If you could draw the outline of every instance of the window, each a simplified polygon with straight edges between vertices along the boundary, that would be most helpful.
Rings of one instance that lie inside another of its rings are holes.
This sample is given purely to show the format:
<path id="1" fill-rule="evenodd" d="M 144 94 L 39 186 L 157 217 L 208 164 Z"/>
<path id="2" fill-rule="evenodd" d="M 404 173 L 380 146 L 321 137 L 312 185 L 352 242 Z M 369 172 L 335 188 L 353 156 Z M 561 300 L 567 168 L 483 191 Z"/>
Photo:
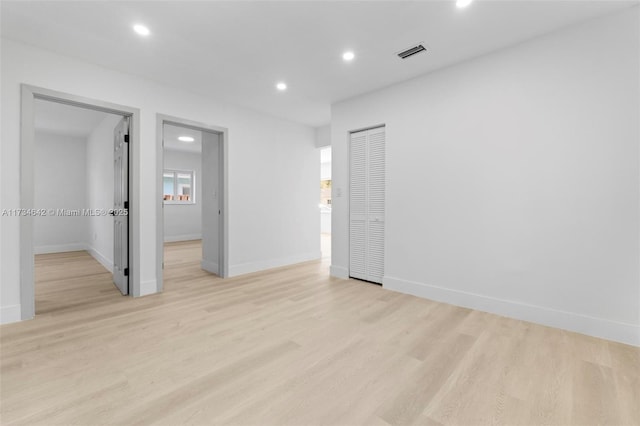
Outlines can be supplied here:
<path id="1" fill-rule="evenodd" d="M 164 170 L 163 177 L 163 198 L 165 204 L 195 204 L 195 171 L 190 171 Z"/>

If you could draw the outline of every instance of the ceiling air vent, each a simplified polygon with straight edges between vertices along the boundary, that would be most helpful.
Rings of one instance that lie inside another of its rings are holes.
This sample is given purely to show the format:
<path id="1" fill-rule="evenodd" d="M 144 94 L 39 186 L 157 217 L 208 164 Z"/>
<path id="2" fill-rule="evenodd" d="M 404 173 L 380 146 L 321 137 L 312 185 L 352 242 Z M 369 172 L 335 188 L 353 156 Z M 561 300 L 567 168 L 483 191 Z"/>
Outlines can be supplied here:
<path id="1" fill-rule="evenodd" d="M 427 51 L 426 50 L 426 48 L 421 44 L 419 44 L 415 46 L 398 53 L 397 55 L 402 59 L 406 59 L 421 52 Z"/>

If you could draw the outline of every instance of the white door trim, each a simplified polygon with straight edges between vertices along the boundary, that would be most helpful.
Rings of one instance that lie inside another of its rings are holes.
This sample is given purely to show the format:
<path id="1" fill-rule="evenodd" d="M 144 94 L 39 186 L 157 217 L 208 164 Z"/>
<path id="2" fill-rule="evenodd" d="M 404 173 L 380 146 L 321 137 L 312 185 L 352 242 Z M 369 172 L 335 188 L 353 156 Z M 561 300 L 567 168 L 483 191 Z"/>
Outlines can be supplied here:
<path id="1" fill-rule="evenodd" d="M 228 275 L 228 243 L 229 239 L 228 216 L 228 128 L 216 126 L 168 115 L 158 113 L 156 121 L 157 125 L 156 129 L 157 143 L 156 152 L 157 164 L 156 162 L 157 178 L 156 205 L 157 228 L 156 233 L 156 273 L 158 292 L 163 291 L 164 223 L 163 196 L 163 179 L 164 157 L 163 141 L 164 137 L 164 123 L 218 134 L 221 139 L 221 146 L 222 152 L 220 156 L 221 176 L 222 182 L 221 186 L 222 190 L 221 203 L 221 212 L 219 224 L 220 228 L 219 271 L 219 276 L 225 279 Z"/>
<path id="2" fill-rule="evenodd" d="M 29 85 L 21 84 L 21 133 L 20 137 L 21 149 L 20 172 L 20 209 L 34 209 L 34 148 L 35 132 L 34 115 L 36 99 L 46 100 L 130 117 L 130 133 L 131 141 L 129 151 L 130 177 L 129 182 L 130 204 L 129 214 L 130 226 L 129 244 L 130 292 L 133 296 L 140 296 L 140 266 L 140 146 L 139 142 L 140 114 L 139 109 Z M 33 217 L 23 216 L 20 220 L 20 285 L 21 319 L 26 320 L 35 317 L 34 255 L 33 236 Z"/>

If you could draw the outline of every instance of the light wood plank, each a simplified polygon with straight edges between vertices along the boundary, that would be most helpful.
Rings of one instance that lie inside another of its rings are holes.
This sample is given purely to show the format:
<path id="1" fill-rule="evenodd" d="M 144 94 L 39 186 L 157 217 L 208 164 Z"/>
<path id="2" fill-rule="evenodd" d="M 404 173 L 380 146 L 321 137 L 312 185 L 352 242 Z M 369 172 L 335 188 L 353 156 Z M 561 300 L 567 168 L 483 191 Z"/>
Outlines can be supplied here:
<path id="1" fill-rule="evenodd" d="M 107 271 L 85 252 L 40 255 L 36 259 L 36 320 L 0 326 L 0 412 L 2 424 L 239 424 L 282 425 L 509 424 L 640 424 L 640 350 L 629 346 L 387 291 L 377 285 L 328 277 L 329 258 L 223 280 L 199 269 L 200 241 L 166 244 L 165 293 L 136 299 L 120 296 Z"/>

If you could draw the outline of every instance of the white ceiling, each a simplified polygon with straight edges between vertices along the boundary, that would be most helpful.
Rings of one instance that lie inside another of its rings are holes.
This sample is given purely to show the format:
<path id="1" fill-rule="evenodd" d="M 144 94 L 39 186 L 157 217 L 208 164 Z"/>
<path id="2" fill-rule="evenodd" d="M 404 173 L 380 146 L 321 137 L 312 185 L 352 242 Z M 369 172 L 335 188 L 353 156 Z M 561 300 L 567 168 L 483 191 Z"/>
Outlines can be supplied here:
<path id="1" fill-rule="evenodd" d="M 171 125 L 165 123 L 163 132 L 164 140 L 164 149 L 169 150 L 188 152 L 199 153 L 201 152 L 202 142 L 202 132 L 197 130 Z M 177 139 L 181 136 L 189 136 L 194 138 L 194 142 L 184 142 Z"/>
<path id="2" fill-rule="evenodd" d="M 133 1 L 4 1 L 0 2 L 2 36 L 194 92 L 314 126 L 329 123 L 331 103 L 380 88 L 544 34 L 566 26 L 631 6 L 639 1 L 521 0 L 499 1 L 477 0 L 467 9 L 456 9 L 454 0 L 420 1 L 168 1 L 161 2 Z M 394 54 L 416 43 L 425 42 L 430 52 L 402 61 Z M 130 29 L 135 22 L 145 23 L 153 31 L 149 38 L 141 38 Z M 343 63 L 341 53 L 346 49 L 354 49 L 357 58 L 351 63 Z M 290 88 L 285 92 L 276 91 L 274 85 L 279 80 L 285 80 Z"/>
<path id="3" fill-rule="evenodd" d="M 35 102 L 34 121 L 35 129 L 38 131 L 67 136 L 80 137 L 87 138 L 93 131 L 105 118 L 111 114 L 84 108 L 38 99 Z"/>

